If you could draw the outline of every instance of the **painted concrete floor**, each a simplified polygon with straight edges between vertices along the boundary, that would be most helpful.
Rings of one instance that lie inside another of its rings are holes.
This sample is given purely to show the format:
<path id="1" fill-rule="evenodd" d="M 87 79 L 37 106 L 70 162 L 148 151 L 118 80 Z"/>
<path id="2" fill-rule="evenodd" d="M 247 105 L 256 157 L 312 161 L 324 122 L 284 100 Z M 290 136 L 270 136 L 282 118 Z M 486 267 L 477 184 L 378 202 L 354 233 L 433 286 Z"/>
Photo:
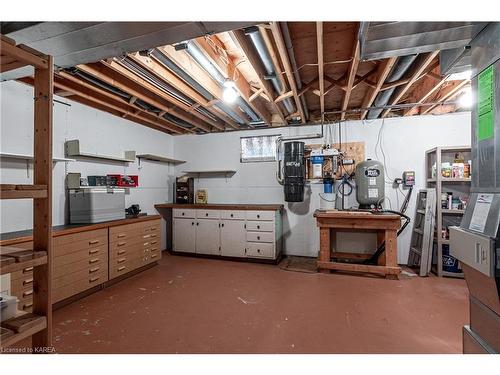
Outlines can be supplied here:
<path id="1" fill-rule="evenodd" d="M 461 327 L 468 322 L 468 292 L 464 280 L 431 277 L 425 278 L 402 276 L 400 281 L 339 274 L 312 274 L 284 271 L 278 266 L 167 255 L 165 253 L 159 265 L 55 311 L 53 332 L 56 351 L 60 353 L 462 353 Z"/>

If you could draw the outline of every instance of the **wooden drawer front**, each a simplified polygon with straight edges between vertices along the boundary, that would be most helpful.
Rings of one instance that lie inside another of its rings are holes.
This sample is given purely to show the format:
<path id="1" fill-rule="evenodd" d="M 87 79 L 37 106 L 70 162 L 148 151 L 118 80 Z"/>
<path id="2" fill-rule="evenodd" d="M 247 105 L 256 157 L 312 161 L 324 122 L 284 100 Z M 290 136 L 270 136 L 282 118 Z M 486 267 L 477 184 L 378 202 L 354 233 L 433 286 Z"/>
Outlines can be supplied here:
<path id="1" fill-rule="evenodd" d="M 249 257 L 270 258 L 274 258 L 274 244 L 264 243 L 247 243 L 246 255 Z"/>
<path id="2" fill-rule="evenodd" d="M 265 232 L 247 232 L 247 237 L 246 237 L 248 242 L 256 242 L 273 243 L 275 242 L 275 238 L 273 233 Z"/>
<path id="3" fill-rule="evenodd" d="M 111 279 L 125 274 L 149 263 L 149 256 L 139 256 L 141 257 L 129 258 L 118 263 L 118 259 L 114 264 L 110 264 L 109 273 L 109 278 Z"/>
<path id="4" fill-rule="evenodd" d="M 11 282 L 18 279 L 24 278 L 32 278 L 33 276 L 33 267 L 27 267 L 23 269 L 18 271 L 16 271 L 11 273 Z"/>
<path id="5" fill-rule="evenodd" d="M 93 287 L 100 285 L 108 280 L 107 271 L 101 273 L 90 275 L 86 278 L 79 280 L 67 285 L 55 288 L 53 288 L 52 298 L 52 302 L 55 303 L 84 291 Z"/>
<path id="6" fill-rule="evenodd" d="M 161 256 L 161 253 L 159 247 L 157 248 L 152 248 L 150 249 L 149 258 L 150 262 L 154 262 L 160 260 Z"/>
<path id="7" fill-rule="evenodd" d="M 28 288 L 32 289 L 34 284 L 34 280 L 32 272 L 31 275 L 27 275 L 21 278 L 13 279 L 11 277 L 11 291 L 22 290 Z"/>
<path id="8" fill-rule="evenodd" d="M 180 218 L 195 218 L 196 216 L 196 210 L 194 209 L 184 209 L 176 208 L 174 209 L 173 210 L 173 217 Z"/>
<path id="9" fill-rule="evenodd" d="M 53 253 L 55 257 L 60 256 L 64 256 L 81 250 L 97 248 L 98 247 L 107 244 L 108 240 L 107 236 L 102 236 L 98 237 L 95 237 L 74 242 L 61 245 L 53 246 Z"/>
<path id="10" fill-rule="evenodd" d="M 197 209 L 196 212 L 196 217 L 199 219 L 220 219 L 221 213 L 219 210 L 203 210 Z"/>
<path id="11" fill-rule="evenodd" d="M 106 237 L 108 232 L 106 227 L 102 229 L 93 230 L 89 231 L 85 231 L 71 234 L 53 237 L 53 248 L 61 245 L 66 245 L 75 242 L 92 241 L 97 238 Z"/>
<path id="12" fill-rule="evenodd" d="M 53 262 L 53 267 L 59 267 L 86 259 L 88 260 L 102 257 L 103 256 L 107 257 L 108 249 L 107 244 L 99 247 L 88 249 L 81 250 L 67 255 L 54 257 Z"/>
<path id="13" fill-rule="evenodd" d="M 273 211 L 247 211 L 247 220 L 254 221 L 273 221 L 275 217 L 275 212 Z"/>
<path id="14" fill-rule="evenodd" d="M 20 310 L 26 312 L 32 312 L 33 302 L 33 296 L 31 295 L 29 296 L 24 298 L 20 298 L 18 297 L 19 300 L 18 305 L 18 310 Z"/>
<path id="15" fill-rule="evenodd" d="M 147 232 L 154 232 L 159 233 L 160 231 L 160 223 L 161 223 L 160 219 L 156 219 L 158 220 L 153 220 L 145 222 L 144 225 L 144 231 Z"/>
<path id="16" fill-rule="evenodd" d="M 107 264 L 101 264 L 97 265 L 92 265 L 78 271 L 64 274 L 56 278 L 53 278 L 52 283 L 52 288 L 55 289 L 71 284 L 77 281 L 86 279 L 92 276 L 101 274 L 103 275 L 107 274 L 108 268 Z"/>
<path id="17" fill-rule="evenodd" d="M 159 241 L 155 239 L 153 240 L 142 240 L 138 242 L 130 244 L 119 245 L 113 246 L 109 251 L 109 258 L 114 259 L 121 256 L 129 256 L 133 254 L 143 254 L 144 250 L 148 249 L 152 247 L 159 247 Z"/>
<path id="18" fill-rule="evenodd" d="M 251 231 L 258 232 L 256 231 L 263 232 L 273 232 L 274 230 L 274 222 L 264 221 L 247 221 L 246 226 L 247 231 Z"/>
<path id="19" fill-rule="evenodd" d="M 108 255 L 104 253 L 86 258 L 73 263 L 65 264 L 53 267 L 52 280 L 54 280 L 68 274 L 70 274 L 86 269 L 92 268 L 97 266 L 106 267 L 108 262 Z"/>
<path id="20" fill-rule="evenodd" d="M 34 292 L 33 285 L 31 284 L 32 285 L 25 286 L 21 288 L 17 289 L 12 288 L 11 290 L 11 294 L 17 297 L 19 298 L 17 299 L 22 299 L 27 298 L 32 296 Z"/>
<path id="21" fill-rule="evenodd" d="M 224 210 L 219 212 L 221 212 L 221 219 L 228 220 L 245 220 L 246 218 L 246 211 L 234 211 Z"/>

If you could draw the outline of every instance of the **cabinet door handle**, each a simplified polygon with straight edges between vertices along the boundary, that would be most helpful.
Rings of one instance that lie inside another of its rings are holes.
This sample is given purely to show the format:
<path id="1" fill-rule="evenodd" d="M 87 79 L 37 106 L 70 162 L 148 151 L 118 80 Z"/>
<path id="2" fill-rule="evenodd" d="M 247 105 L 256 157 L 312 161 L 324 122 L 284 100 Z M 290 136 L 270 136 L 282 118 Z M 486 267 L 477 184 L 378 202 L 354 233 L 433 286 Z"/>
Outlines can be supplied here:
<path id="1" fill-rule="evenodd" d="M 257 236 L 257 239 L 260 240 L 260 236 Z"/>
<path id="2" fill-rule="evenodd" d="M 27 279 L 23 281 L 23 285 L 27 285 L 33 283 L 34 279 L 32 278 L 28 279 Z"/>
<path id="3" fill-rule="evenodd" d="M 223 226 L 221 227 L 224 227 L 224 223 L 220 224 Z"/>
<path id="4" fill-rule="evenodd" d="M 185 216 L 185 213 L 183 211 L 181 215 L 184 216 Z"/>
<path id="5" fill-rule="evenodd" d="M 197 222 L 196 225 L 199 226 L 199 222 Z"/>
<path id="6" fill-rule="evenodd" d="M 101 268 L 99 267 L 96 267 L 89 269 L 89 274 L 96 272 Z"/>
<path id="7" fill-rule="evenodd" d="M 259 254 L 261 250 L 259 249 L 257 251 Z"/>
<path id="8" fill-rule="evenodd" d="M 260 229 L 260 225 L 257 225 L 257 229 Z"/>
<path id="9" fill-rule="evenodd" d="M 194 226 L 194 222 L 192 222 L 193 227 Z"/>
<path id="10" fill-rule="evenodd" d="M 232 214 L 230 214 L 230 217 L 233 218 L 235 216 Z"/>
<path id="11" fill-rule="evenodd" d="M 206 217 L 208 217 L 209 213 L 208 215 L 208 211 L 206 214 Z"/>
<path id="12" fill-rule="evenodd" d="M 99 258 L 94 258 L 89 260 L 89 264 L 91 264 L 95 263 L 99 261 Z"/>
<path id="13" fill-rule="evenodd" d="M 89 282 L 94 282 L 100 279 L 100 277 L 98 276 L 96 277 L 91 278 L 90 277 Z"/>
<path id="14" fill-rule="evenodd" d="M 260 218 L 260 216 L 261 215 L 257 214 L 257 218 Z"/>
<path id="15" fill-rule="evenodd" d="M 89 240 L 89 245 L 92 245 L 97 244 L 101 241 L 97 240 L 91 240 L 90 242 Z"/>

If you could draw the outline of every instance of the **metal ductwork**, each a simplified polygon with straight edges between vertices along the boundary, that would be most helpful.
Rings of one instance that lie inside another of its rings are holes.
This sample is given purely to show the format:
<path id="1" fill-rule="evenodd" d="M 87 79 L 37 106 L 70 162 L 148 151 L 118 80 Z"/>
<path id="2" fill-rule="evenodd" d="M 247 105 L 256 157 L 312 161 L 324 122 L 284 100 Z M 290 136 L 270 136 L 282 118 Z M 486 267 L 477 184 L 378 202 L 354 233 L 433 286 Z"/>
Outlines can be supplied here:
<path id="1" fill-rule="evenodd" d="M 257 26 L 252 26 L 254 27 L 245 28 L 244 33 L 249 36 L 263 64 L 267 77 L 271 82 L 274 88 L 278 95 L 283 94 L 284 88 L 281 83 L 277 76 L 276 69 L 273 62 L 264 40 Z M 283 100 L 284 105 L 289 114 L 294 113 L 294 107 L 290 98 Z"/>
<path id="2" fill-rule="evenodd" d="M 100 80 L 89 74 L 79 70 L 76 68 L 70 68 L 65 70 L 68 74 L 74 75 L 103 89 L 107 91 L 117 95 L 127 100 L 128 101 L 132 96 L 125 92 L 110 85 Z"/>
<path id="3" fill-rule="evenodd" d="M 389 75 L 386 81 L 387 83 L 391 83 L 396 81 L 402 78 L 416 59 L 418 55 L 410 55 L 406 56 L 400 57 Z M 377 107 L 384 107 L 389 101 L 396 88 L 395 87 L 383 91 L 379 93 L 375 99 L 373 106 Z M 376 119 L 382 113 L 383 109 L 382 108 L 373 109 L 368 111 L 367 118 L 370 119 Z"/>
<path id="4" fill-rule="evenodd" d="M 162 64 L 174 73 L 203 96 L 206 100 L 211 101 L 216 98 L 207 90 L 190 76 L 182 69 L 176 64 L 166 56 L 160 52 L 156 49 L 153 49 L 150 54 Z M 244 126 L 245 120 L 243 119 L 236 113 L 230 108 L 222 103 L 216 103 L 214 106 L 224 113 L 239 124 Z"/>
<path id="5" fill-rule="evenodd" d="M 302 82 L 298 68 L 295 58 L 295 55 L 292 42 L 287 23 L 283 21 L 280 25 L 288 55 L 295 79 L 298 91 L 302 90 Z M 309 112 L 305 98 L 305 95 L 301 95 L 300 98 L 306 119 L 302 119 L 305 121 L 309 118 Z"/>
<path id="6" fill-rule="evenodd" d="M 204 55 L 195 42 L 189 40 L 186 44 L 186 51 L 202 68 L 206 70 L 209 75 L 210 75 L 222 88 L 226 79 L 206 56 Z M 247 114 L 252 121 L 257 121 L 261 120 L 257 114 L 253 110 L 240 96 L 236 100 L 236 104 Z"/>

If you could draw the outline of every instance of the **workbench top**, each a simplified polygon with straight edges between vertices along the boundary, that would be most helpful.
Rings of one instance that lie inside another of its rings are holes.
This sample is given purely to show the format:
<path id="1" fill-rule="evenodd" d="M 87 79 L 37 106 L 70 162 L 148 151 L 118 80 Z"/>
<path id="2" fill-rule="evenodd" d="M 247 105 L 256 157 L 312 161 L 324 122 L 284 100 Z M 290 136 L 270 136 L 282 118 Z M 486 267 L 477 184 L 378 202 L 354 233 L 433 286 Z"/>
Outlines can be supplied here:
<path id="1" fill-rule="evenodd" d="M 358 218 L 378 220 L 389 220 L 400 219 L 400 216 L 395 214 L 391 213 L 384 212 L 376 213 L 370 211 L 356 210 L 346 211 L 348 210 L 319 210 L 319 209 L 314 212 L 314 217 L 319 218 L 336 218 L 341 219 Z"/>
<path id="2" fill-rule="evenodd" d="M 280 211 L 284 209 L 284 205 L 280 204 L 214 204 L 210 203 L 206 204 L 184 204 L 166 203 L 164 204 L 156 204 L 154 208 L 172 208 L 195 209 L 208 209 L 231 210 L 244 210 L 267 211 Z"/>
<path id="3" fill-rule="evenodd" d="M 53 226 L 52 231 L 53 238 L 54 237 L 80 232 L 111 227 L 156 219 L 160 219 L 161 215 L 146 215 L 135 218 L 130 218 L 110 221 L 92 224 L 70 224 Z M 0 245 L 5 246 L 25 242 L 32 241 L 32 230 L 24 230 L 20 231 L 10 232 L 0 234 Z"/>

